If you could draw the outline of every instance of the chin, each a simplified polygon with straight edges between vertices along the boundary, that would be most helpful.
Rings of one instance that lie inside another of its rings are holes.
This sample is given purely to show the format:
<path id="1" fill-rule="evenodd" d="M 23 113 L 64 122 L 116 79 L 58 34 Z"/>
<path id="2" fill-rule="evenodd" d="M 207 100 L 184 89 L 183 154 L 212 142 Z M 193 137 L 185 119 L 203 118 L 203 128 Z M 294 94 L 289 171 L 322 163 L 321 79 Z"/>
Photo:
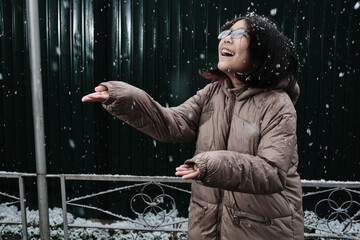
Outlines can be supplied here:
<path id="1" fill-rule="evenodd" d="M 217 65 L 218 69 L 224 72 L 224 73 L 228 72 L 229 66 L 231 70 L 231 66 L 227 65 L 229 64 L 221 63 L 219 62 Z"/>

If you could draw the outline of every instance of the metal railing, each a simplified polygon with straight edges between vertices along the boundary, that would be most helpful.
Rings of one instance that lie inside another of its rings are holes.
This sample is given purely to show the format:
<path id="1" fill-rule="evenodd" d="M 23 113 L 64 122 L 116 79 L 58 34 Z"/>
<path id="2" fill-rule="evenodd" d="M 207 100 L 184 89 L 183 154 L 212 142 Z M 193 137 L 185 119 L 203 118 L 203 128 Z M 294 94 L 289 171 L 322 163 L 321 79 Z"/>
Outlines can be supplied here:
<path id="1" fill-rule="evenodd" d="M 103 235 L 110 239 L 128 239 L 122 237 L 125 235 L 130 239 L 187 239 L 187 218 L 176 217 L 177 203 L 172 193 L 176 192 L 190 196 L 189 182 L 176 177 L 160 177 L 117 175 L 47 174 L 45 177 L 59 180 L 61 192 L 61 202 L 62 222 L 60 228 L 64 239 L 70 239 L 79 237 L 79 233 L 84 238 L 91 238 L 95 235 Z M 360 190 L 360 182 L 318 181 L 302 180 L 304 204 L 311 203 L 311 211 L 305 211 L 305 239 L 360 239 Z M 18 179 L 19 191 L 19 197 L 0 191 L 1 196 L 10 200 L 0 204 L 1 207 L 17 204 L 20 204 L 21 221 L 8 222 L 0 220 L 0 239 L 2 239 L 4 226 L 11 225 L 19 225 L 22 229 L 21 233 L 23 240 L 29 237 L 28 230 L 29 224 L 27 220 L 25 205 L 26 201 L 23 178 L 28 177 L 34 178 L 37 174 L 0 172 L 0 178 L 8 178 Z M 90 204 L 89 200 L 109 194 L 114 194 L 122 191 L 133 191 L 127 207 L 133 218 Z M 73 190 L 69 196 L 66 186 L 69 181 L 106 182 L 120 183 L 124 185 L 100 190 L 96 187 L 90 195 L 87 189 L 83 195 L 74 195 Z M 68 211 L 69 208 L 77 208 L 86 209 L 110 216 L 115 220 L 105 225 L 102 221 L 76 221 Z M 50 226 L 53 230 L 55 226 Z"/>
<path id="2" fill-rule="evenodd" d="M 169 185 L 169 183 L 190 183 L 190 181 L 184 181 L 174 177 L 151 177 L 139 176 L 87 175 L 49 175 L 49 177 L 60 177 L 61 186 L 62 204 L 63 216 L 67 215 L 67 206 L 75 206 L 98 211 L 107 214 L 120 220 L 131 223 L 131 227 L 128 226 L 116 227 L 116 230 L 142 232 L 159 232 L 160 235 L 164 233 L 170 233 L 175 236 L 178 233 L 186 233 L 187 228 L 178 228 L 188 221 L 186 219 L 179 221 L 165 221 L 167 217 L 171 215 L 176 209 L 176 204 L 174 198 L 165 192 L 165 188 L 177 190 L 190 195 L 191 191 Z M 140 188 L 140 192 L 135 194 L 131 199 L 129 205 L 131 210 L 137 217 L 137 219 L 132 219 L 113 212 L 89 205 L 77 203 L 77 202 L 102 195 L 121 191 L 125 189 L 129 190 L 133 188 Z M 138 182 L 138 183 L 106 190 L 70 199 L 66 199 L 66 181 L 104 181 L 127 182 Z M 100 229 L 105 227 L 100 225 L 86 224 L 83 225 L 69 224 L 66 217 L 63 222 L 64 235 L 64 239 L 68 239 L 69 234 L 68 231 L 69 228 L 96 228 Z M 149 186 L 155 186 L 159 190 L 155 196 L 151 196 L 152 193 L 146 191 Z M 142 201 L 141 205 L 146 207 L 140 210 L 135 208 L 134 203 Z M 150 222 L 147 216 L 157 214 L 157 218 Z M 138 235 L 132 233 L 134 240 Z M 166 205 L 172 207 L 166 210 Z M 114 229 L 112 226 L 106 229 Z M 117 232 L 113 234 L 119 234 Z"/>
<path id="3" fill-rule="evenodd" d="M 305 203 L 311 200 L 314 204 L 313 211 L 305 211 L 305 238 L 312 239 L 316 238 L 337 239 L 360 239 L 360 191 L 358 190 L 360 187 L 360 182 L 321 181 L 314 181 L 302 180 L 303 194 L 303 202 Z M 313 189 L 305 192 L 308 188 Z"/>
<path id="4" fill-rule="evenodd" d="M 5 197 L 10 200 L 4 203 L 0 203 L 0 207 L 13 205 L 19 203 L 20 205 L 21 217 L 21 221 L 4 222 L 0 220 L 0 224 L 5 225 L 10 225 L 17 224 L 22 225 L 22 235 L 23 239 L 27 239 L 27 220 L 25 204 L 26 200 L 25 199 L 25 194 L 23 177 L 26 176 L 32 176 L 32 177 L 36 176 L 35 174 L 17 173 L 12 173 L 0 172 L 0 178 L 13 178 L 18 179 L 19 192 L 19 196 L 15 196 L 6 193 L 0 192 L 0 195 Z M 2 235 L 2 230 L 0 233 L 0 238 Z"/>

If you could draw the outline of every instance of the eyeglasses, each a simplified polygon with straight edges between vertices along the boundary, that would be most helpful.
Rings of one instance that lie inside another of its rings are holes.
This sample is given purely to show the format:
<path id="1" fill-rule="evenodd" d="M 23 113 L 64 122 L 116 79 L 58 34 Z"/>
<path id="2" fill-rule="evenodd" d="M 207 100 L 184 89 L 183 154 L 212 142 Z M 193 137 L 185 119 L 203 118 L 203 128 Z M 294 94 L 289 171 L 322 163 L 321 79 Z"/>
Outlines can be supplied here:
<path id="1" fill-rule="evenodd" d="M 238 28 L 240 29 L 231 30 L 227 30 L 223 31 L 218 35 L 218 39 L 223 39 L 229 35 L 230 34 L 231 34 L 231 38 L 236 39 L 241 38 L 244 34 L 248 32 L 249 31 L 243 28 Z"/>

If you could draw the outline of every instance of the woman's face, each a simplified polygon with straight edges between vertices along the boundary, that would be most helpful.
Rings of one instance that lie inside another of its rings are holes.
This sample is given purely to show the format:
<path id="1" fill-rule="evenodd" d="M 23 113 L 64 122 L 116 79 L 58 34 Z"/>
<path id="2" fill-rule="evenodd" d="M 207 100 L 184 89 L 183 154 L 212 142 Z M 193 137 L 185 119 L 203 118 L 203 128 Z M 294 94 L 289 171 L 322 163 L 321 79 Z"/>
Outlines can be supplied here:
<path id="1" fill-rule="evenodd" d="M 218 49 L 219 60 L 218 63 L 218 68 L 226 74 L 231 78 L 235 78 L 235 73 L 245 74 L 250 72 L 252 70 L 252 66 L 249 47 L 250 41 L 250 36 L 246 32 L 242 37 L 238 38 L 232 38 L 230 34 L 224 38 L 219 42 Z M 243 29 L 248 29 L 248 26 L 245 20 L 240 20 L 234 24 L 229 30 L 234 30 L 242 28 Z"/>

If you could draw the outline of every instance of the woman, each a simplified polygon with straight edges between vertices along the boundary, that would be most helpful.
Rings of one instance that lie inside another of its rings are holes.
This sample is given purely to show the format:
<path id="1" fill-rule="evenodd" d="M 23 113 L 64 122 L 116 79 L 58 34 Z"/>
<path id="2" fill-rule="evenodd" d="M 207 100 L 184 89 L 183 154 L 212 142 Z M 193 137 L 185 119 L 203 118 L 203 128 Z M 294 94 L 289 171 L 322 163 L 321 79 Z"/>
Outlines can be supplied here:
<path id="1" fill-rule="evenodd" d="M 173 142 L 196 141 L 196 151 L 194 156 L 176 169 L 176 175 L 186 179 L 193 179 L 188 228 L 188 239 L 303 239 L 303 222 L 301 182 L 297 169 L 298 162 L 296 130 L 296 113 L 294 105 L 299 95 L 299 89 L 297 84 L 298 70 L 298 60 L 293 45 L 268 19 L 255 14 L 248 14 L 225 24 L 219 35 L 220 40 L 218 50 L 219 58 L 218 65 L 201 74 L 214 81 L 180 106 L 172 108 L 165 108 L 161 106 L 143 91 L 125 83 L 116 81 L 103 83 L 96 87 L 95 92 L 84 97 L 82 101 L 99 101 L 112 114 L 130 125 L 160 141 Z"/>

